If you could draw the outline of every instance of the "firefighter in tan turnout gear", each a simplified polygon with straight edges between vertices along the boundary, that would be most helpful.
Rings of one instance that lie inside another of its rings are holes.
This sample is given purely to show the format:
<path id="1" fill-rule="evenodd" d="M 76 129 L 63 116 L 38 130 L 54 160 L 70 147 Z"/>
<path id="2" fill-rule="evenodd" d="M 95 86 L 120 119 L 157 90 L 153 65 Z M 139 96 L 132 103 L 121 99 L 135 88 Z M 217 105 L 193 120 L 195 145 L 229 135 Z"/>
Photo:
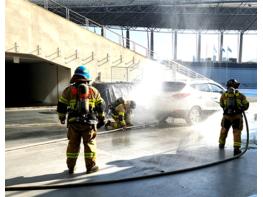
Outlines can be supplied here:
<path id="1" fill-rule="evenodd" d="M 130 100 L 125 101 L 122 97 L 120 97 L 113 103 L 109 106 L 109 107 L 111 111 L 111 115 L 114 121 L 108 121 L 105 126 L 106 130 L 121 128 L 125 128 L 124 129 L 127 127 L 132 126 L 131 119 L 132 110 L 136 108 L 136 104 L 134 101 Z"/>
<path id="2" fill-rule="evenodd" d="M 234 149 L 234 155 L 237 155 L 241 153 L 240 146 L 241 148 L 241 132 L 243 128 L 243 117 L 242 112 L 243 112 L 248 109 L 249 105 L 249 103 L 244 95 L 237 90 L 240 84 L 237 80 L 233 79 L 230 79 L 227 83 L 227 92 L 223 93 L 220 99 L 220 105 L 223 109 L 224 113 L 223 112 L 223 117 L 221 123 L 221 128 L 219 140 L 219 147 L 220 149 L 224 149 L 227 136 L 229 130 L 232 125 L 233 130 L 234 144 L 233 143 Z"/>
<path id="3" fill-rule="evenodd" d="M 104 125 L 104 102 L 99 93 L 97 89 L 89 85 L 90 79 L 90 74 L 85 66 L 80 66 L 76 68 L 76 69 L 68 87 L 65 88 L 58 102 L 57 110 L 61 124 L 65 124 L 66 116 L 67 114 L 67 119 L 68 131 L 67 135 L 68 139 L 68 144 L 66 153 L 67 159 L 66 163 L 70 174 L 74 173 L 75 164 L 79 154 L 80 148 L 81 138 L 83 139 L 84 149 L 84 154 L 85 162 L 87 173 L 95 172 L 99 169 L 96 163 L 96 142 L 95 140 L 97 128 L 98 128 Z"/>

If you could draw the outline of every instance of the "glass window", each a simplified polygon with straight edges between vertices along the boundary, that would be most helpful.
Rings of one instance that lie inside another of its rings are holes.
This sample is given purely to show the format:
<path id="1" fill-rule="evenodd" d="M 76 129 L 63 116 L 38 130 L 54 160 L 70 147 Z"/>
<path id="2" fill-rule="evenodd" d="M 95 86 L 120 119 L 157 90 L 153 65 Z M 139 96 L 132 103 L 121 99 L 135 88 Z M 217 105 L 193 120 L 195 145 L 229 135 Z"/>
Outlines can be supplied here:
<path id="1" fill-rule="evenodd" d="M 222 89 L 222 88 L 214 84 L 210 84 L 210 87 L 213 93 L 214 92 L 220 93 L 225 90 Z"/>
<path id="2" fill-rule="evenodd" d="M 162 90 L 165 92 L 172 92 L 179 91 L 185 87 L 185 83 L 179 82 L 166 82 L 162 84 Z"/>
<path id="3" fill-rule="evenodd" d="M 209 88 L 208 84 L 193 84 L 190 86 L 197 90 L 205 92 L 210 92 L 210 88 Z"/>

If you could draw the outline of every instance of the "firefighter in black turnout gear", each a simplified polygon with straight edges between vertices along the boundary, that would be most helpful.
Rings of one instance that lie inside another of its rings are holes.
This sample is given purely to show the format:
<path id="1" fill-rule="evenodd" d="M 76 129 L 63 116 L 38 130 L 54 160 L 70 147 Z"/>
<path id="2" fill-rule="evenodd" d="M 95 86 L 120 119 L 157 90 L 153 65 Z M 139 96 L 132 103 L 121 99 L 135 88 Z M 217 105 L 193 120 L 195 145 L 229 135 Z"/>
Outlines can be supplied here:
<path id="1" fill-rule="evenodd" d="M 67 116 L 68 131 L 67 136 L 69 141 L 66 153 L 67 159 L 66 163 L 70 174 L 74 173 L 75 164 L 79 154 L 81 138 L 83 139 L 84 149 L 84 155 L 87 173 L 94 172 L 98 170 L 98 166 L 96 164 L 96 143 L 95 138 L 97 129 L 105 124 L 104 119 L 104 102 L 99 93 L 97 89 L 89 85 L 90 79 L 90 73 L 84 65 L 77 67 L 68 87 L 65 88 L 58 102 L 57 109 L 58 114 L 60 122 L 64 125 Z"/>
<path id="2" fill-rule="evenodd" d="M 219 147 L 220 149 L 224 149 L 225 143 L 230 127 L 232 126 L 233 130 L 234 142 L 233 147 L 234 145 L 234 155 L 237 155 L 241 153 L 240 149 L 241 145 L 241 132 L 243 128 L 243 117 L 242 113 L 249 108 L 249 103 L 244 95 L 237 90 L 240 84 L 236 79 L 230 79 L 227 83 L 227 91 L 223 93 L 220 99 L 220 105 L 223 109 L 223 117 L 221 123 L 221 128 L 219 140 Z"/>

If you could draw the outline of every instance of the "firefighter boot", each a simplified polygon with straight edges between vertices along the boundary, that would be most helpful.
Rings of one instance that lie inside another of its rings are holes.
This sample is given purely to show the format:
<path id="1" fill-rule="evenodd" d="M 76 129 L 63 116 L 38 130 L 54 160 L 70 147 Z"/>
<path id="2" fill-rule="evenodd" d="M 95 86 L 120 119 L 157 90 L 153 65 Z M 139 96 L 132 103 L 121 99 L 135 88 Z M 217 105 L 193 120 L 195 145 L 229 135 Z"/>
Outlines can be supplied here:
<path id="1" fill-rule="evenodd" d="M 96 172 L 100 169 L 99 168 L 96 164 L 95 166 L 91 167 L 93 168 L 87 169 L 86 173 L 88 174 L 91 173 Z"/>
<path id="2" fill-rule="evenodd" d="M 108 130 L 112 129 L 111 126 L 111 121 L 109 119 L 106 124 L 104 126 L 106 130 Z"/>
<path id="3" fill-rule="evenodd" d="M 242 152 L 241 151 L 239 148 L 234 148 L 234 156 L 238 155 Z"/>
<path id="4" fill-rule="evenodd" d="M 219 144 L 219 149 L 224 149 L 225 145 L 226 144 Z"/>
<path id="5" fill-rule="evenodd" d="M 68 174 L 73 174 L 74 172 L 74 168 L 69 168 L 68 170 Z"/>

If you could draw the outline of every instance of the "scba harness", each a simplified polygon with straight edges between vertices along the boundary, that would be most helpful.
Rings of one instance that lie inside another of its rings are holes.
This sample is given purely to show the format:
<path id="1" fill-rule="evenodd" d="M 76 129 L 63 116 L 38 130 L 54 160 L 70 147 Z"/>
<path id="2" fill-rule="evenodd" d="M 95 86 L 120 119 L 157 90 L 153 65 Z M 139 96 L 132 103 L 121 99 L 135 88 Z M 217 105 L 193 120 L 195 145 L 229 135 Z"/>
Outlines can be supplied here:
<path id="1" fill-rule="evenodd" d="M 86 124 L 95 125 L 98 123 L 94 109 L 95 105 L 90 97 L 92 95 L 93 91 L 87 84 L 83 83 L 77 83 L 71 86 L 71 94 L 75 97 L 75 101 L 73 106 L 70 108 L 68 122 L 70 123 L 74 122 Z"/>
<path id="2" fill-rule="evenodd" d="M 239 98 L 238 100 L 239 92 L 233 88 L 229 88 L 227 92 L 223 94 L 225 94 L 225 98 L 224 103 L 225 105 L 224 114 L 231 115 L 242 113 L 241 102 Z"/>

